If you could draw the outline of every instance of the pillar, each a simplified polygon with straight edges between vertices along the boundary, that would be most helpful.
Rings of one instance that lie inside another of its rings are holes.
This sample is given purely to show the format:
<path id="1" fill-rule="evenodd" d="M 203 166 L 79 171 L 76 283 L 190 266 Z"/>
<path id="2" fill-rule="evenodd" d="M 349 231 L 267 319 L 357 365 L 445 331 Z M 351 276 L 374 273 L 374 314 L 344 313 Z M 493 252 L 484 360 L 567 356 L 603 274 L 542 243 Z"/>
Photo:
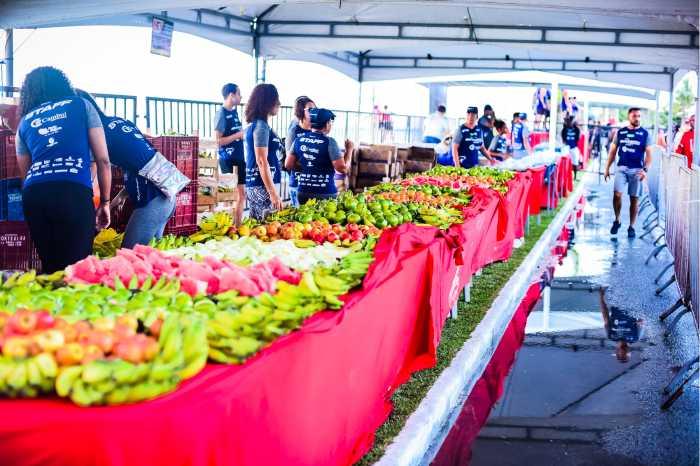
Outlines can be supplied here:
<path id="1" fill-rule="evenodd" d="M 559 90 L 558 81 L 554 80 L 551 86 L 550 124 L 549 133 L 549 144 L 550 150 L 554 150 L 556 146 L 557 138 L 557 128 L 558 112 L 560 101 L 558 98 L 558 94 Z"/>

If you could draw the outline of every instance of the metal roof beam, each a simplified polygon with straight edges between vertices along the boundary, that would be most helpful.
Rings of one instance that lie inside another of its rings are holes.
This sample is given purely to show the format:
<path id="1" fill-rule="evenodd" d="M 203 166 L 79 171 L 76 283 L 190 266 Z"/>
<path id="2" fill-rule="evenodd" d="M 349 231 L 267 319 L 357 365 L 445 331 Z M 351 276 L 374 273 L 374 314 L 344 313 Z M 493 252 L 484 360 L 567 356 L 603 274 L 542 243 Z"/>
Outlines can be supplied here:
<path id="1" fill-rule="evenodd" d="M 493 24 L 376 22 L 346 21 L 336 21 L 264 20 L 261 35 L 266 37 L 295 38 L 325 38 L 412 41 L 418 40 L 444 42 L 468 42 L 479 43 L 518 43 L 601 46 L 686 49 L 696 49 L 698 31 L 626 29 L 536 26 L 497 25 Z M 319 26 L 327 27 L 326 32 L 318 32 Z M 307 31 L 303 30 L 305 25 L 311 28 Z"/>

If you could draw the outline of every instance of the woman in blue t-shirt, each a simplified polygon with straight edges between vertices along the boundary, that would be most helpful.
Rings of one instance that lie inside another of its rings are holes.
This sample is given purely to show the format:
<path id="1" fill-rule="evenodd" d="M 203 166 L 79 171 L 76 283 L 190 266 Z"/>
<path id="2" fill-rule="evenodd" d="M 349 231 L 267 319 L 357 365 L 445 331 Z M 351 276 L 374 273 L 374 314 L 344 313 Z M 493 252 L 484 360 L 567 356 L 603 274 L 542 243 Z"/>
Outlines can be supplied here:
<path id="1" fill-rule="evenodd" d="M 270 117 L 277 115 L 280 105 L 279 95 L 275 86 L 270 84 L 258 84 L 253 90 L 247 103 L 245 111 L 245 118 L 249 125 L 246 129 L 245 140 L 246 166 L 246 197 L 251 217 L 260 221 L 273 211 L 281 209 L 283 205 L 275 185 L 280 183 L 281 178 L 280 159 L 279 155 L 283 149 L 280 138 L 274 133 L 268 122 Z"/>
<path id="2" fill-rule="evenodd" d="M 110 222 L 110 205 L 111 171 L 104 131 L 99 116 L 90 103 L 77 96 L 64 72 L 52 67 L 39 67 L 29 73 L 23 83 L 20 99 L 21 118 L 16 139 L 16 153 L 23 184 L 23 210 L 34 244 L 41 259 L 43 272 L 52 273 L 91 255 L 95 229 L 106 228 Z M 100 203 L 96 213 L 93 198 L 91 171 L 91 152 L 97 166 L 97 175 L 100 193 Z"/>
<path id="3" fill-rule="evenodd" d="M 289 157 L 293 147 L 294 142 L 297 136 L 303 133 L 311 130 L 311 124 L 308 115 L 309 110 L 317 107 L 313 100 L 306 96 L 300 96 L 295 101 L 294 111 L 295 119 L 291 121 L 288 130 L 287 136 L 285 140 L 285 150 L 287 157 Z M 289 180 L 289 189 L 292 206 L 298 207 L 299 203 L 297 195 L 298 191 L 298 186 L 297 173 L 293 168 L 289 170 L 290 175 Z"/>
<path id="4" fill-rule="evenodd" d="M 152 146 L 133 123 L 124 119 L 105 115 L 94 100 L 91 95 L 81 90 L 77 90 L 78 95 L 88 101 L 99 115 L 103 125 L 111 162 L 122 170 L 124 174 L 125 189 L 121 191 L 113 201 L 114 206 L 122 204 L 128 195 L 135 208 L 126 227 L 122 247 L 131 248 L 137 244 L 147 244 L 153 239 L 162 237 L 166 224 L 174 212 L 176 204 L 176 194 L 186 186 L 189 182 L 179 170 Z M 148 173 L 157 172 L 157 179 L 149 178 Z"/>

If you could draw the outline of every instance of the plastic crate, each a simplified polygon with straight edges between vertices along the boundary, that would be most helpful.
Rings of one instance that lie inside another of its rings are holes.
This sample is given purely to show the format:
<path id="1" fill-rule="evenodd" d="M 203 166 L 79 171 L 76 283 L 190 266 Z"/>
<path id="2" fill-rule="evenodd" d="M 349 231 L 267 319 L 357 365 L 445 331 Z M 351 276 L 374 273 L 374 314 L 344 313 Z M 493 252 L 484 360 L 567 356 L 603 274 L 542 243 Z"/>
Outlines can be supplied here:
<path id="1" fill-rule="evenodd" d="M 20 270 L 41 269 L 41 262 L 37 253 L 32 243 L 28 226 L 25 222 L 16 222 L 2 221 L 0 224 L 0 270 Z"/>
<path id="2" fill-rule="evenodd" d="M 185 236 L 189 236 L 196 232 L 198 228 L 195 224 L 191 226 L 177 227 L 169 228 L 167 226 L 164 232 L 164 235 Z"/>
<path id="3" fill-rule="evenodd" d="M 22 180 L 17 178 L 0 180 L 0 220 L 15 221 L 24 221 L 24 216 L 22 202 Z"/>
<path id="4" fill-rule="evenodd" d="M 15 134 L 9 130 L 0 130 L 0 179 L 15 178 L 20 177 L 19 168 L 16 157 L 15 142 Z"/>
<path id="5" fill-rule="evenodd" d="M 196 180 L 198 173 L 198 162 L 199 140 L 197 137 L 181 136 L 161 136 L 159 137 L 147 137 L 147 140 L 153 145 L 155 149 L 161 153 L 170 161 L 186 176 L 192 180 Z"/>
<path id="6" fill-rule="evenodd" d="M 189 228 L 197 228 L 197 196 L 198 190 L 196 182 L 191 182 L 186 188 L 177 195 L 175 211 L 173 215 L 166 225 L 165 232 L 169 234 L 176 229 Z"/>

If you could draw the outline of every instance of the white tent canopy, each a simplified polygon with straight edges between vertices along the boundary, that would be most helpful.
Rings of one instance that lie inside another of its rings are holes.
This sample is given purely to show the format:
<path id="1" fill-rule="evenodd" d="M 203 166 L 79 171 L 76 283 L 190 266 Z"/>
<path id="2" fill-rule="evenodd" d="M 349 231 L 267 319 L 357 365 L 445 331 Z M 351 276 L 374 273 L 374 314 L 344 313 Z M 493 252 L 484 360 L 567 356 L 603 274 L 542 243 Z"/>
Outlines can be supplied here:
<path id="1" fill-rule="evenodd" d="M 543 1 L 513 0 L 509 2 L 450 0 L 415 1 L 299 0 L 274 3 L 255 1 L 244 2 L 176 0 L 124 0 L 117 2 L 74 0 L 68 3 L 45 0 L 25 0 L 0 4 L 0 28 L 17 28 L 101 24 L 149 26 L 153 16 L 165 17 L 174 22 L 176 29 L 210 39 L 258 57 L 301 60 L 324 64 L 360 81 L 455 75 L 490 72 L 537 70 L 668 91 L 674 71 L 698 69 L 698 3 L 694 0 L 640 0 L 633 2 L 602 0 L 547 0 Z"/>

